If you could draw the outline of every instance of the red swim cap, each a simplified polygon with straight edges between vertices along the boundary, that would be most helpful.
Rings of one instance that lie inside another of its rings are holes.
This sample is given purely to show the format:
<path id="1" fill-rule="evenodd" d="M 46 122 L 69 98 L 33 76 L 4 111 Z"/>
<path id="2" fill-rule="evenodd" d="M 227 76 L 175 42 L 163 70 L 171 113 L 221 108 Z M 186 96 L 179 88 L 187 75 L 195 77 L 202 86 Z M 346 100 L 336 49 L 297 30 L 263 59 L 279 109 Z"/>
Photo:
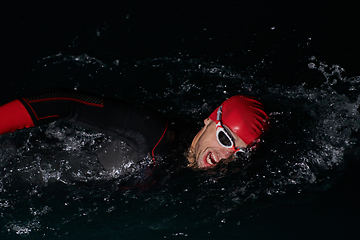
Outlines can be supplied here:
<path id="1" fill-rule="evenodd" d="M 228 127 L 236 134 L 248 145 L 256 140 L 258 140 L 262 133 L 267 130 L 268 126 L 268 116 L 265 112 L 262 104 L 253 98 L 249 96 L 237 95 L 228 99 L 222 103 L 222 124 Z M 213 121 L 217 121 L 217 114 L 218 108 L 208 117 Z"/>

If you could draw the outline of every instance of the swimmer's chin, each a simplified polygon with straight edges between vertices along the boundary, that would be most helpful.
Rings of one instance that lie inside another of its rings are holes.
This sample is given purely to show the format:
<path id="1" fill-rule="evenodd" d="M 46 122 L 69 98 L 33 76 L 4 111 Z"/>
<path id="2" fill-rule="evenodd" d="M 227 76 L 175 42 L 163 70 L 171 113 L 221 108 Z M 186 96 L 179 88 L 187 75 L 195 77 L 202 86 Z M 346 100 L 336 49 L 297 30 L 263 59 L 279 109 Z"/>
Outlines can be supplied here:
<path id="1" fill-rule="evenodd" d="M 185 155 L 188 161 L 187 167 L 194 170 L 203 169 L 207 169 L 200 165 L 198 161 L 199 157 L 197 157 L 194 149 L 193 148 L 189 148 L 189 149 L 186 155 Z"/>

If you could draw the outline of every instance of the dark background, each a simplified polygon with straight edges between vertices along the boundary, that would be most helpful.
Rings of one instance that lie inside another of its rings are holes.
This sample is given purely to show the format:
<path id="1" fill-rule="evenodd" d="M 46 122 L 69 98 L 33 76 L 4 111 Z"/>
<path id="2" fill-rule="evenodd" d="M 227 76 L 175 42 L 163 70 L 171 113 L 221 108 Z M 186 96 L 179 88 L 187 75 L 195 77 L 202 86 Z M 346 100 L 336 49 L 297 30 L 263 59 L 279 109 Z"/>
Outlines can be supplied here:
<path id="1" fill-rule="evenodd" d="M 172 56 L 199 57 L 211 59 L 241 67 L 252 66 L 264 60 L 270 70 L 264 70 L 259 73 L 274 81 L 292 83 L 301 82 L 301 70 L 311 54 L 321 60 L 342 66 L 350 77 L 357 74 L 357 58 L 359 51 L 358 41 L 359 37 L 357 8 L 358 4 L 343 2 L 339 3 L 312 1 L 291 2 L 281 1 L 157 1 L 59 1 L 55 2 L 45 1 L 14 1 L 1 3 L 1 60 L 3 84 L 8 87 L 9 82 L 24 80 L 39 59 L 51 55 L 59 53 L 76 55 L 85 53 L 106 62 L 111 62 L 116 59 L 126 60 Z"/>

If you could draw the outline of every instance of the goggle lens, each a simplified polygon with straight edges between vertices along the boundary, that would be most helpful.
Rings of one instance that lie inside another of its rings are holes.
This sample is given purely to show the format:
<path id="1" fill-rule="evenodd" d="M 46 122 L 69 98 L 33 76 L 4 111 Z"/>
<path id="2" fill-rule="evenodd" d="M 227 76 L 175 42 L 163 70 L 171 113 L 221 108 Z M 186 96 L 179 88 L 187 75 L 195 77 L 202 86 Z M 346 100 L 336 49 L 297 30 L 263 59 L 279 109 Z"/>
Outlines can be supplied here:
<path id="1" fill-rule="evenodd" d="M 218 132 L 217 134 L 218 140 L 221 144 L 222 145 L 225 147 L 229 148 L 233 146 L 233 144 L 231 140 L 227 134 L 226 135 L 224 131 L 216 131 Z"/>

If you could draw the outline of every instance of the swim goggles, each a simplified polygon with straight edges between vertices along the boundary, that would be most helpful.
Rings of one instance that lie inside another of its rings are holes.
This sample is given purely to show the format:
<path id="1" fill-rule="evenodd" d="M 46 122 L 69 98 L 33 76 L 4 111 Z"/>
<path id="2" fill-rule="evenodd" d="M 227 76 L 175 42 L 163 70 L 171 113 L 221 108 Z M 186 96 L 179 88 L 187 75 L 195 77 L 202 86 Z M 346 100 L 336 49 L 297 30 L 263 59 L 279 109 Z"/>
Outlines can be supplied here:
<path id="1" fill-rule="evenodd" d="M 235 146 L 235 142 L 234 138 L 227 128 L 225 128 L 222 124 L 221 117 L 222 119 L 222 107 L 221 105 L 218 109 L 217 113 L 216 130 L 216 134 L 217 140 L 221 146 L 232 150 L 234 153 L 235 157 L 240 157 L 241 155 L 242 154 L 247 152 L 247 148 L 236 148 Z"/>

